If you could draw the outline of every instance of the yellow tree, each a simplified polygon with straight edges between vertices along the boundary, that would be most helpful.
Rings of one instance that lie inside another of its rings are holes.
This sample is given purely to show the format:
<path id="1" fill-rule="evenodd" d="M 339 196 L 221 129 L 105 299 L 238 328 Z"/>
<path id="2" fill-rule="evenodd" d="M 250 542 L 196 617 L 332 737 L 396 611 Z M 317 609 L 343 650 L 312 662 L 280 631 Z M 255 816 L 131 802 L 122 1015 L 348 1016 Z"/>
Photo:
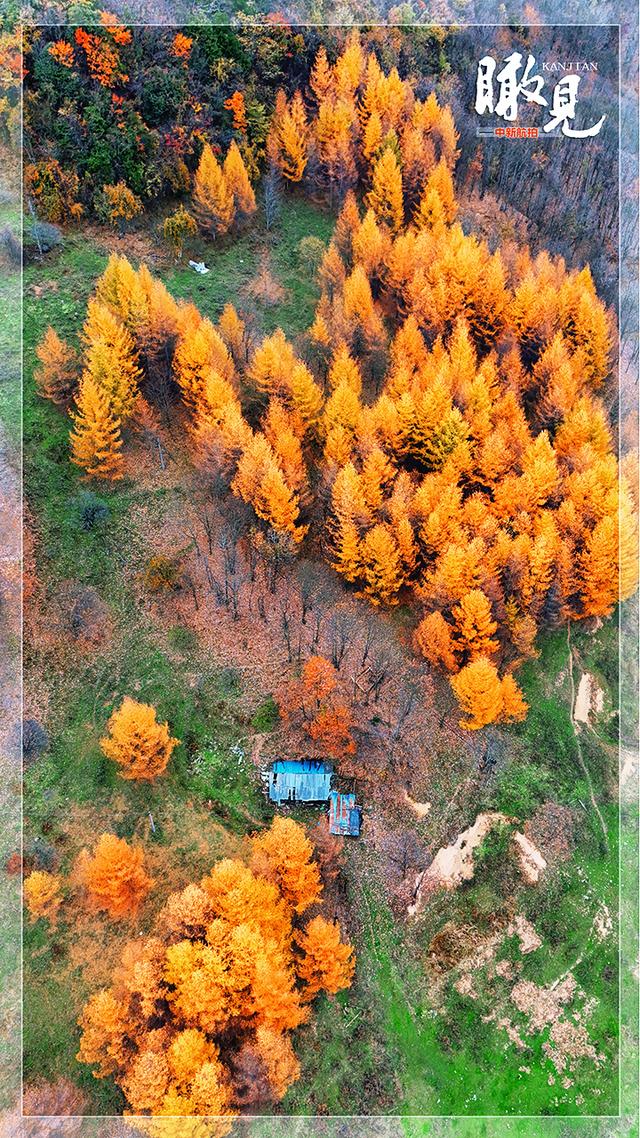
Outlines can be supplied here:
<path id="1" fill-rule="evenodd" d="M 299 492 L 306 482 L 307 478 L 300 437 L 304 432 L 304 422 L 285 408 L 279 400 L 271 399 L 263 425 L 263 431 L 273 450 L 288 486 Z"/>
<path id="2" fill-rule="evenodd" d="M 200 319 L 195 327 L 187 328 L 179 339 L 175 349 L 172 364 L 173 372 L 181 391 L 184 402 L 191 411 L 199 407 L 205 395 L 206 385 L 213 372 L 218 372 L 226 381 L 233 377 L 233 364 L 223 339 L 210 321 L 206 319 Z"/>
<path id="3" fill-rule="evenodd" d="M 385 525 L 377 524 L 368 530 L 360 546 L 363 575 L 366 581 L 365 590 L 373 604 L 396 604 L 398 600 L 397 595 L 405 580 L 405 574 L 398 545 L 393 535 Z"/>
<path id="4" fill-rule="evenodd" d="M 396 155 L 392 148 L 387 145 L 375 163 L 373 169 L 371 190 L 367 196 L 367 205 L 372 209 L 379 221 L 386 223 L 394 233 L 400 229 L 403 223 L 404 212 L 402 176 Z"/>
<path id="5" fill-rule="evenodd" d="M 224 162 L 223 171 L 226 184 L 233 197 L 236 214 L 244 219 L 250 216 L 257 210 L 255 196 L 240 150 L 234 139 L 231 143 Z"/>
<path id="6" fill-rule="evenodd" d="M 473 660 L 449 680 L 462 709 L 469 718 L 460 721 L 460 725 L 472 731 L 499 720 L 517 721 L 525 718 L 528 708 L 521 691 L 513 677 L 509 673 L 501 680 L 495 667 L 487 657 L 480 656 Z"/>
<path id="7" fill-rule="evenodd" d="M 485 657 L 478 657 L 463 668 L 449 680 L 463 712 L 469 717 L 460 721 L 461 725 L 473 731 L 500 719 L 503 703 L 501 682 L 495 666 Z"/>
<path id="8" fill-rule="evenodd" d="M 361 264 L 369 278 L 380 276 L 391 246 L 391 238 L 386 227 L 377 223 L 373 209 L 369 209 L 353 238 L 353 251 L 354 261 Z"/>
<path id="9" fill-rule="evenodd" d="M 302 913 L 319 899 L 322 891 L 318 864 L 312 860 L 313 844 L 306 836 L 304 829 L 291 819 L 277 815 L 268 831 L 252 838 L 252 851 L 251 866 L 254 871 L 276 885 L 281 895 L 297 914 Z"/>
<path id="10" fill-rule="evenodd" d="M 222 236 L 230 229 L 235 217 L 235 209 L 234 194 L 228 185 L 223 171 L 209 144 L 205 143 L 194 180 L 193 199 L 194 214 L 202 230 L 212 236 Z"/>
<path id="11" fill-rule="evenodd" d="M 63 899 L 60 877 L 45 871 L 34 871 L 24 879 L 23 890 L 24 902 L 29 912 L 32 923 L 39 918 L 45 918 L 54 926 Z"/>
<path id="12" fill-rule="evenodd" d="M 232 355 L 234 362 L 237 366 L 243 366 L 247 361 L 247 339 L 245 322 L 239 315 L 235 307 L 227 302 L 218 321 L 218 328 L 224 341 Z"/>
<path id="13" fill-rule="evenodd" d="M 307 529 L 296 524 L 299 514 L 299 507 L 296 495 L 287 485 L 272 448 L 263 434 L 257 432 L 247 442 L 240 457 L 231 490 L 252 506 L 257 515 L 278 531 L 290 534 L 294 541 L 301 542 Z"/>
<path id="14" fill-rule="evenodd" d="M 421 621 L 414 634 L 414 643 L 416 648 L 429 662 L 438 667 L 442 667 L 451 672 L 457 671 L 459 665 L 456 655 L 457 647 L 454 640 L 451 627 L 444 618 L 441 612 L 435 611 L 426 615 Z"/>
<path id="15" fill-rule="evenodd" d="M 88 376 L 106 396 L 110 411 L 124 423 L 132 412 L 139 394 L 138 385 L 141 374 L 136 347 L 131 333 L 111 309 L 96 298 L 91 298 L 88 304 L 86 320 L 83 327 L 82 338 L 85 345 L 83 378 Z"/>
<path id="16" fill-rule="evenodd" d="M 76 354 L 65 341 L 61 340 L 53 328 L 49 325 L 42 340 L 36 348 L 36 355 L 41 365 L 34 370 L 34 378 L 40 395 L 62 405 L 73 396 L 78 377 L 78 367 Z"/>
<path id="17" fill-rule="evenodd" d="M 286 396 L 290 388 L 290 378 L 297 362 L 293 348 L 280 328 L 277 328 L 271 336 L 264 339 L 254 353 L 249 372 L 249 377 L 259 391 L 266 392 L 272 395 Z"/>
<path id="18" fill-rule="evenodd" d="M 308 139 L 309 131 L 306 113 L 301 95 L 298 90 L 289 102 L 283 97 L 277 102 L 270 133 L 269 149 L 270 155 L 277 164 L 284 178 L 293 183 L 301 182 L 308 160 Z"/>
<path id="19" fill-rule="evenodd" d="M 498 641 L 493 637 L 498 627 L 497 622 L 492 617 L 490 601 L 481 589 L 473 589 L 462 597 L 459 604 L 453 607 L 452 612 L 455 622 L 455 629 L 458 646 L 461 651 L 470 653 L 471 659 L 481 656 L 489 657 L 495 654 L 499 647 Z"/>
<path id="20" fill-rule="evenodd" d="M 127 696 L 108 722 L 108 736 L 99 741 L 103 752 L 119 766 L 122 777 L 128 780 L 151 781 L 164 772 L 179 740 L 170 736 L 168 724 L 157 722 L 155 709 L 150 705 L 138 702 Z"/>
<path id="21" fill-rule="evenodd" d="M 334 78 L 333 69 L 329 63 L 325 47 L 321 45 L 317 52 L 311 72 L 310 79 L 310 86 L 318 105 L 322 104 L 333 91 L 334 87 Z"/>
<path id="22" fill-rule="evenodd" d="M 121 452 L 122 442 L 120 431 L 120 421 L 110 412 L 107 397 L 89 376 L 84 375 L 76 400 L 76 410 L 70 414 L 74 425 L 70 434 L 71 452 L 71 461 L 82 468 L 87 478 L 99 478 L 111 481 L 121 479 L 124 471 Z"/>
<path id="23" fill-rule="evenodd" d="M 428 221 L 428 202 L 433 200 L 433 193 L 437 194 L 442 212 L 442 217 L 438 219 L 450 224 L 454 221 L 457 210 L 454 185 L 450 170 L 442 157 L 429 175 L 421 200 L 416 220 L 419 225 Z"/>

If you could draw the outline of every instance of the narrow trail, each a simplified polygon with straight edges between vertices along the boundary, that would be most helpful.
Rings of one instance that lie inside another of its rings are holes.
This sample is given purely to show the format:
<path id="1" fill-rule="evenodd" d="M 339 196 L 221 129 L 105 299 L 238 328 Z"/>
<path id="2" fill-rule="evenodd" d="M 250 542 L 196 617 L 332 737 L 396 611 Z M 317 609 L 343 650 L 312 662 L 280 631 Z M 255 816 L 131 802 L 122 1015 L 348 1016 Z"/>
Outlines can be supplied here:
<path id="1" fill-rule="evenodd" d="M 600 821 L 606 852 L 609 853 L 609 844 L 605 821 L 595 798 L 591 776 L 583 755 L 580 738 L 581 725 L 575 718 L 574 713 L 576 697 L 574 674 L 574 659 L 570 636 L 570 621 L 567 625 L 567 640 L 569 664 L 569 673 L 571 689 L 571 720 L 574 727 L 579 762 L 587 782 L 591 803 Z"/>

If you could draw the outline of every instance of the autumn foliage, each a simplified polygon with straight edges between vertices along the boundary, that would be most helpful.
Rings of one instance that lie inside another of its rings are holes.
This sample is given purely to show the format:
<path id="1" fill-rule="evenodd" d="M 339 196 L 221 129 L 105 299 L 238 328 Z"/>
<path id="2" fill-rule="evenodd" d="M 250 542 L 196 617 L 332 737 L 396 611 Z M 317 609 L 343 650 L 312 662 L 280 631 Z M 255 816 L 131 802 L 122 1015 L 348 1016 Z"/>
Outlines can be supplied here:
<path id="1" fill-rule="evenodd" d="M 243 316 L 229 305 L 216 325 L 190 304 L 175 301 L 143 265 L 137 271 L 123 258 L 112 258 L 91 301 L 85 333 L 85 371 L 107 398 L 107 409 L 89 409 L 94 419 L 110 415 L 126 424 L 140 388 L 151 390 L 160 372 L 181 391 L 183 424 L 196 467 L 221 479 L 254 513 L 257 530 L 298 550 L 308 538 L 319 543 L 327 559 L 354 591 L 380 606 L 415 605 L 414 648 L 451 675 L 469 726 L 522 716 L 524 704 L 511 673 L 536 652 L 537 633 L 570 620 L 610 615 L 618 598 L 630 596 L 637 584 L 637 521 L 629 474 L 619 472 L 606 404 L 615 349 L 613 319 L 597 295 L 589 269 L 568 269 L 563 260 L 511 244 L 493 250 L 458 223 L 454 175 L 457 137 L 451 111 L 432 94 L 421 100 L 411 80 L 383 67 L 354 30 L 333 62 L 319 50 L 308 90 L 278 95 L 266 150 L 285 183 L 307 182 L 343 203 L 317 275 L 321 294 L 306 342 L 294 345 L 280 328 L 261 340 L 249 334 Z M 220 236 L 256 205 L 239 145 L 232 143 L 224 160 L 206 143 L 193 189 L 194 212 L 203 231 Z M 310 738 L 333 754 L 349 748 L 349 712 L 333 698 L 310 717 L 300 712 Z M 105 477 L 118 476 L 118 446 L 112 420 L 101 426 Z M 99 473 L 93 425 L 88 442 L 74 455 Z M 241 143 L 240 102 L 230 104 Z"/>
<path id="2" fill-rule="evenodd" d="M 179 741 L 169 735 L 168 723 L 157 723 L 155 708 L 125 696 L 121 705 L 112 715 L 108 724 L 109 734 L 99 742 L 106 756 L 118 764 L 121 776 L 128 780 L 152 781 L 165 771 L 173 751 Z"/>
<path id="3" fill-rule="evenodd" d="M 314 743 L 317 752 L 337 759 L 355 753 L 356 747 L 351 733 L 352 717 L 349 705 L 339 692 L 337 685 L 338 679 L 336 669 L 330 661 L 321 656 L 311 656 L 305 664 L 300 679 L 292 680 L 281 689 L 277 696 L 280 713 L 285 721 L 291 720 L 302 725 L 305 732 Z"/>
<path id="4" fill-rule="evenodd" d="M 255 197 L 241 153 L 236 142 L 232 141 L 222 166 L 209 144 L 205 143 L 194 180 L 193 201 L 193 210 L 200 228 L 211 237 L 222 236 L 237 222 L 248 217 L 257 210 Z"/>
<path id="5" fill-rule="evenodd" d="M 71 461 L 83 469 L 87 477 L 115 481 L 123 476 L 123 465 L 121 452 L 122 442 L 120 431 L 120 420 L 110 411 L 107 397 L 89 376 L 82 380 L 76 400 L 76 409 L 71 414 L 75 425 L 70 435 L 71 449 Z"/>
<path id="6" fill-rule="evenodd" d="M 57 403 L 64 404 L 71 398 L 77 385 L 78 373 L 78 366 L 76 354 L 68 344 L 59 337 L 53 328 L 49 326 L 41 342 L 35 350 L 40 365 L 34 370 L 34 376 L 40 395 Z"/>
<path id="7" fill-rule="evenodd" d="M 85 851 L 79 856 L 77 868 L 77 879 L 86 891 L 88 905 L 94 909 L 104 911 L 113 919 L 134 918 L 153 883 L 144 870 L 144 856 L 142 850 L 131 846 L 124 840 L 106 832 L 99 838 L 93 856 Z"/>
<path id="8" fill-rule="evenodd" d="M 51 924 L 55 923 L 62 900 L 61 881 L 59 877 L 46 871 L 35 870 L 25 878 L 23 886 L 24 901 L 32 922 L 40 918 L 46 918 Z"/>
<path id="9" fill-rule="evenodd" d="M 251 866 L 229 859 L 217 863 L 202 881 L 170 896 L 150 935 L 127 946 L 110 988 L 92 995 L 79 1018 L 82 1032 L 78 1059 L 91 1065 L 97 1077 L 115 1079 L 134 1113 L 156 1115 L 227 1115 L 248 1104 L 280 1100 L 300 1073 L 290 1033 L 310 1017 L 309 1003 L 322 989 L 331 994 L 350 985 L 354 970 L 353 949 L 341 940 L 339 926 L 318 917 L 300 926 L 300 918 L 320 897 L 319 877 L 311 843 L 293 820 L 277 819 L 270 830 L 253 838 Z"/>

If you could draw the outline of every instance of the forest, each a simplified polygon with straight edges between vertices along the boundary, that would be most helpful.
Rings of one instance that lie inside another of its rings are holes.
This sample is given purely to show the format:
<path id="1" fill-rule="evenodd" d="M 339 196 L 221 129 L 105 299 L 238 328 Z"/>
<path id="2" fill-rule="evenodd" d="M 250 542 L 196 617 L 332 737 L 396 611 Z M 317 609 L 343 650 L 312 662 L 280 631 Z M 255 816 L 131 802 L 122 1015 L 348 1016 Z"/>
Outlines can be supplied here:
<path id="1" fill-rule="evenodd" d="M 28 30 L 24 119 L 25 383 L 25 841 L 23 863 L 25 911 L 25 1114 L 221 1115 L 220 1134 L 241 1114 L 522 1114 L 611 1114 L 618 1099 L 617 612 L 637 591 L 637 455 L 618 434 L 616 289 L 617 216 L 603 188 L 612 134 L 588 140 L 590 162 L 570 171 L 554 138 L 531 195 L 521 163 L 474 138 L 468 62 L 478 47 L 474 30 L 378 28 L 134 28 L 103 12 L 99 23 Z M 271 806 L 263 790 L 264 773 L 277 758 L 330 760 L 337 789 L 356 795 L 363 821 L 359 839 L 331 834 L 323 806 Z M 583 102 L 616 117 L 613 42 L 605 30 L 593 32 L 603 74 Z M 535 39 L 536 29 L 501 30 L 495 54 Z M 597 220 L 572 238 L 568 211 L 587 207 Z M 3 131 L 17 129 L 10 100 L 4 99 Z"/>

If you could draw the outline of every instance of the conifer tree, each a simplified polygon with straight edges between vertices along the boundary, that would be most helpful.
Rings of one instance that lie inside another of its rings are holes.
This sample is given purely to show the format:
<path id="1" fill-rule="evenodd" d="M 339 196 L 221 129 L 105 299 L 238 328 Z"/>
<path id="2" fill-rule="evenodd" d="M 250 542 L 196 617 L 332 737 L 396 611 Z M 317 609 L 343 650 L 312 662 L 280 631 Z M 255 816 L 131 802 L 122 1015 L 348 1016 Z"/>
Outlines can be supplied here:
<path id="1" fill-rule="evenodd" d="M 119 318 L 105 305 L 95 298 L 89 300 L 82 336 L 85 345 L 83 378 L 88 377 L 106 396 L 110 412 L 124 422 L 130 416 L 139 393 L 138 384 L 141 377 L 141 371 L 133 337 Z"/>
<path id="2" fill-rule="evenodd" d="M 486 657 L 478 657 L 463 668 L 456 675 L 452 676 L 450 682 L 461 708 L 468 718 L 460 721 L 460 725 L 471 730 L 476 730 L 500 719 L 503 706 L 502 688 L 497 669 Z"/>
<path id="3" fill-rule="evenodd" d="M 34 377 L 39 393 L 44 397 L 60 404 L 64 404 L 73 396 L 78 378 L 78 367 L 76 354 L 65 341 L 61 340 L 53 328 L 49 325 L 42 340 L 35 350 L 41 366 L 34 370 Z"/>
<path id="4" fill-rule="evenodd" d="M 125 697 L 121 705 L 112 715 L 108 724 L 109 735 L 101 740 L 100 744 L 105 755 L 117 763 L 122 777 L 128 780 L 153 780 L 165 771 L 173 751 L 179 741 L 169 735 L 168 723 L 157 723 L 155 707 Z"/>
<path id="5" fill-rule="evenodd" d="M 193 209 L 200 228 L 212 237 L 224 235 L 230 229 L 235 217 L 235 208 L 234 195 L 227 183 L 224 172 L 213 152 L 210 144 L 205 143 L 195 177 L 193 193 Z"/>
<path id="6" fill-rule="evenodd" d="M 240 150 L 234 139 L 231 143 L 224 162 L 223 172 L 227 187 L 233 196 L 236 216 L 246 219 L 256 212 L 256 204 L 255 195 Z"/>
<path id="7" fill-rule="evenodd" d="M 114 481 L 123 477 L 124 470 L 121 452 L 122 442 L 120 431 L 120 421 L 110 412 L 106 395 L 86 374 L 82 380 L 76 400 L 76 410 L 71 413 L 73 428 L 70 434 L 71 450 L 71 461 L 83 469 L 86 477 Z"/>
<path id="8" fill-rule="evenodd" d="M 334 77 L 333 70 L 328 60 L 326 49 L 322 44 L 316 54 L 310 77 L 310 86 L 318 105 L 322 104 L 332 92 L 334 88 Z"/>
<path id="9" fill-rule="evenodd" d="M 396 155 L 391 147 L 387 146 L 374 164 L 372 178 L 372 187 L 367 197 L 367 204 L 372 209 L 379 221 L 386 223 L 394 234 L 402 227 L 404 214 L 402 176 Z"/>
<path id="10" fill-rule="evenodd" d="M 398 600 L 397 593 L 404 583 L 405 575 L 397 543 L 388 528 L 381 524 L 375 524 L 366 534 L 361 544 L 361 553 L 365 590 L 374 604 L 396 604 Z"/>
<path id="11" fill-rule="evenodd" d="M 458 670 L 458 663 L 456 655 L 456 647 L 451 627 L 447 622 L 440 611 L 435 611 L 428 614 L 422 619 L 415 632 L 414 637 L 415 646 L 427 660 L 435 666 L 442 667 L 447 671 L 454 672 Z"/>
<path id="12" fill-rule="evenodd" d="M 482 590 L 474 589 L 464 595 L 452 611 L 455 622 L 458 645 L 461 651 L 468 651 L 472 659 L 478 656 L 490 657 L 497 652 L 499 645 L 494 636 L 498 626 L 496 621 L 492 619 L 490 602 Z"/>
<path id="13" fill-rule="evenodd" d="M 331 994 L 350 986 L 354 971 L 353 949 L 341 941 L 340 929 L 337 923 L 328 921 L 320 915 L 310 921 L 302 932 L 297 934 L 297 941 L 303 953 L 303 959 L 298 966 L 298 974 L 305 984 L 305 999 L 312 999 L 319 991 L 324 990 Z"/>
<path id="14" fill-rule="evenodd" d="M 300 182 L 306 169 L 308 158 L 308 126 L 306 113 L 300 92 L 298 90 L 289 102 L 285 98 L 276 103 L 276 107 L 271 127 L 269 151 L 272 158 L 276 163 L 283 177 L 294 184 Z"/>
<path id="15" fill-rule="evenodd" d="M 105 910 L 111 918 L 117 919 L 134 917 L 153 884 L 144 869 L 144 855 L 141 849 L 132 847 L 123 839 L 105 832 L 99 839 L 92 857 L 84 850 L 78 862 L 78 878 L 87 891 L 89 906 L 99 910 Z"/>

